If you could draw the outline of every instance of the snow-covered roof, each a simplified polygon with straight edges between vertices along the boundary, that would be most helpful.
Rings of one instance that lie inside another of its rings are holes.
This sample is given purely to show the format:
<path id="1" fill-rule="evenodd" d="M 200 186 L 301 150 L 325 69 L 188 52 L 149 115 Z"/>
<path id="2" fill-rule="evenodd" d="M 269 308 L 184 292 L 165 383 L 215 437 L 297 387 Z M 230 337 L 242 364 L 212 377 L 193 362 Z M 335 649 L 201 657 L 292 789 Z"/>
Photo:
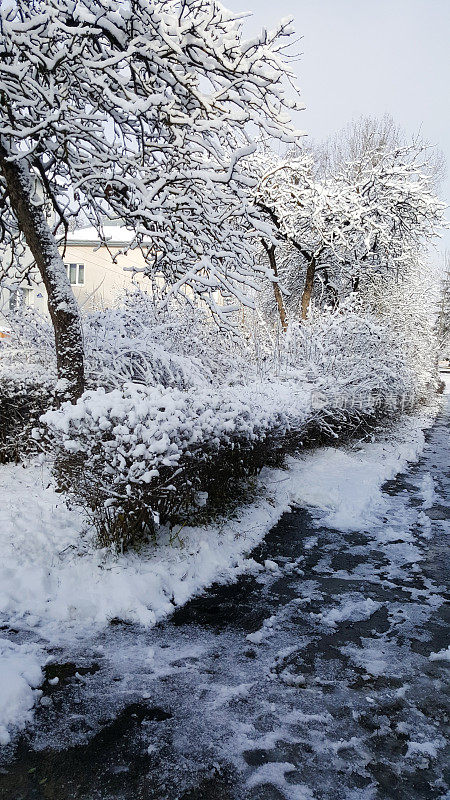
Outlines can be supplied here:
<path id="1" fill-rule="evenodd" d="M 134 239 L 135 233 L 123 226 L 117 225 L 104 225 L 103 228 L 104 235 L 108 245 L 118 245 L 120 246 L 128 244 Z M 97 245 L 101 242 L 96 228 L 92 226 L 77 229 L 69 233 L 67 239 L 67 244 L 86 245 Z"/>

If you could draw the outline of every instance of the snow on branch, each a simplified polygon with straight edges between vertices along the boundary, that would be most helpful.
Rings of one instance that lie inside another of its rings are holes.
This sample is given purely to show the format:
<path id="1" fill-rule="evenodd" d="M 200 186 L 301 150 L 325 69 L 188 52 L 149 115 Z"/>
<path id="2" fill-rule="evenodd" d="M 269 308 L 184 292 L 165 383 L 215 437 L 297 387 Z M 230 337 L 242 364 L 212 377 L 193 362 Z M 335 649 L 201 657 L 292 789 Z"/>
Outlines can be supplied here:
<path id="1" fill-rule="evenodd" d="M 249 175 L 244 164 L 254 149 L 253 139 L 261 134 L 289 143 L 297 138 L 288 113 L 297 105 L 292 99 L 293 76 L 282 53 L 292 40 L 292 27 L 286 19 L 275 29 L 247 42 L 242 35 L 242 21 L 214 0 L 135 0 L 131 5 L 105 0 L 15 0 L 0 7 L 0 140 L 11 160 L 25 160 L 39 178 L 36 202 L 46 204 L 46 211 L 55 217 L 55 232 L 64 239 L 72 216 L 94 225 L 104 241 L 103 221 L 121 221 L 136 234 L 129 248 L 141 248 L 146 258 L 148 275 L 162 274 L 169 292 L 180 291 L 187 285 L 223 317 L 222 303 L 247 302 L 245 286 L 254 282 L 255 268 L 252 233 L 262 214 L 249 197 Z M 1 246 L 12 265 L 17 266 L 20 238 L 1 177 L 0 200 L 2 207 Z M 255 272 L 269 273 L 258 265 Z"/>

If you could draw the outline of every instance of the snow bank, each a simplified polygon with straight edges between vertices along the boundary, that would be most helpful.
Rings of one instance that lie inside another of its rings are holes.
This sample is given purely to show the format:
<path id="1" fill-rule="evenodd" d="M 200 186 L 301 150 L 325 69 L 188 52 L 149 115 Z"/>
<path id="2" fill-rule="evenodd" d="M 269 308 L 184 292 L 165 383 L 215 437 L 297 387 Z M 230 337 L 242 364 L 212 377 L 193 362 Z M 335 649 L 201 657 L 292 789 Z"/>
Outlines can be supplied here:
<path id="1" fill-rule="evenodd" d="M 450 644 L 447 648 L 435 653 L 436 652 L 431 652 L 429 657 L 430 661 L 450 661 Z"/>
<path id="2" fill-rule="evenodd" d="M 300 504 L 321 509 L 321 524 L 344 531 L 361 530 L 369 526 L 382 510 L 386 503 L 381 488 L 384 482 L 392 478 L 402 470 L 408 462 L 414 461 L 422 450 L 425 443 L 424 430 L 431 425 L 434 418 L 433 413 L 425 412 L 416 416 L 409 416 L 395 426 L 395 435 L 390 439 L 365 444 L 359 449 L 322 448 L 308 456 L 308 465 L 297 499 Z"/>
<path id="3" fill-rule="evenodd" d="M 35 464 L 28 467 L 0 466 L 0 493 L 9 499 L 0 507 L 0 544 L 4 558 L 0 567 L 0 611 L 14 624 L 25 624 L 29 629 L 44 628 L 50 638 L 61 635 L 60 624 L 69 631 L 75 628 L 86 631 L 106 624 L 115 617 L 145 625 L 151 625 L 215 580 L 228 580 L 243 569 L 256 569 L 256 564 L 246 556 L 288 507 L 292 499 L 292 486 L 289 477 L 281 470 L 269 471 L 259 479 L 268 482 L 268 494 L 243 510 L 239 518 L 202 528 L 182 528 L 182 544 L 171 545 L 163 534 L 158 548 L 150 546 L 140 552 L 115 556 L 109 551 L 96 549 L 89 534 L 83 535 L 83 519 L 74 509 L 68 510 L 61 495 L 54 491 L 48 470 Z"/>
<path id="4" fill-rule="evenodd" d="M 41 693 L 36 687 L 42 682 L 42 675 L 38 648 L 34 645 L 20 644 L 15 644 L 4 638 L 0 638 L 0 745 L 8 744 L 11 738 L 9 730 L 10 726 L 22 728 L 26 723 L 32 719 L 32 710 L 36 700 L 40 697 Z"/>

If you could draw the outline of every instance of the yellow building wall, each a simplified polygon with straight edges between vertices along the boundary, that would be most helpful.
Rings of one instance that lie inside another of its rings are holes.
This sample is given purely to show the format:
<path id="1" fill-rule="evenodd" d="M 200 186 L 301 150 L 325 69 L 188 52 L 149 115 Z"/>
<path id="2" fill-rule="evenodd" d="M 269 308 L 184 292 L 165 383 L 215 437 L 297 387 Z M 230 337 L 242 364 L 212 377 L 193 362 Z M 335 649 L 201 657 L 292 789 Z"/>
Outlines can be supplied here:
<path id="1" fill-rule="evenodd" d="M 105 247 L 95 248 L 83 245 L 68 245 L 64 255 L 64 264 L 84 264 L 84 284 L 71 286 L 82 310 L 99 310 L 114 306 L 125 290 L 133 287 L 133 283 L 150 292 L 151 288 L 150 282 L 144 275 L 140 274 L 133 276 L 132 272 L 124 270 L 124 267 L 144 268 L 145 264 L 144 258 L 138 250 L 126 255 L 122 254 L 117 256 L 117 263 L 113 262 L 110 254 Z M 111 252 L 115 255 L 121 248 L 111 248 Z"/>
<path id="2" fill-rule="evenodd" d="M 103 247 L 97 248 L 93 245 L 68 245 L 62 255 L 65 264 L 84 265 L 84 284 L 72 284 L 73 292 L 82 310 L 87 311 L 100 310 L 113 307 L 118 303 L 125 290 L 138 286 L 151 294 L 152 290 L 151 283 L 142 273 L 134 274 L 130 270 L 125 271 L 123 267 L 134 267 L 142 269 L 146 264 L 140 251 L 134 251 L 126 255 L 117 255 L 117 263 L 113 262 L 111 254 L 115 255 L 122 249 L 116 246 L 109 249 Z M 41 313 L 48 314 L 47 295 L 42 282 L 35 280 L 31 285 L 23 283 L 19 285 L 21 300 Z M 0 313 L 8 310 L 11 291 L 0 287 Z"/>

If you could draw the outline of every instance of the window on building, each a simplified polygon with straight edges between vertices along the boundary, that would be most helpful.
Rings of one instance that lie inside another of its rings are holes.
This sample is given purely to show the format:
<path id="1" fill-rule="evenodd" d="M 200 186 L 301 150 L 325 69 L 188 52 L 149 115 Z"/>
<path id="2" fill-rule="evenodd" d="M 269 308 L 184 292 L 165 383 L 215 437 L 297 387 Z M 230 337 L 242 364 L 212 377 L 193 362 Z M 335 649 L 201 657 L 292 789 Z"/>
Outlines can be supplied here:
<path id="1" fill-rule="evenodd" d="M 19 303 L 18 290 L 14 290 L 16 291 L 11 291 L 9 298 L 9 308 L 11 311 L 15 311 L 19 307 Z"/>
<path id="2" fill-rule="evenodd" d="M 31 301 L 31 290 L 28 288 L 18 288 L 10 292 L 9 301 L 9 307 L 11 311 L 16 311 L 25 306 L 30 305 Z"/>
<path id="3" fill-rule="evenodd" d="M 69 279 L 71 285 L 84 285 L 84 264 L 69 263 L 71 264 L 65 264 L 66 269 Z"/>

